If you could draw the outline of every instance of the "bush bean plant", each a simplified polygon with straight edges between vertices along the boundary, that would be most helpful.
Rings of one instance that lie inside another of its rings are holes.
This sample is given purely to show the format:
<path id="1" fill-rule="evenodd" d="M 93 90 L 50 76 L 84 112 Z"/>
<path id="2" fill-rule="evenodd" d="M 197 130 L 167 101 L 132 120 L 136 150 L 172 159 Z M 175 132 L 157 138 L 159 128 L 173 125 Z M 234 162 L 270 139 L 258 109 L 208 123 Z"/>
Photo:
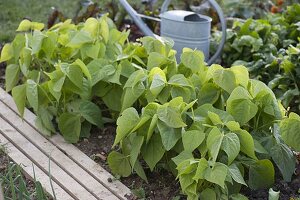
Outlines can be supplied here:
<path id="1" fill-rule="evenodd" d="M 106 122 L 116 121 L 117 129 L 113 149 L 108 157 L 108 163 L 113 173 L 125 177 L 135 172 L 147 182 L 146 170 L 151 171 L 161 166 L 173 172 L 179 181 L 183 192 L 190 199 L 246 199 L 239 192 L 242 185 L 255 189 L 271 187 L 275 176 L 274 164 L 276 165 L 285 181 L 290 181 L 295 167 L 295 158 L 291 149 L 300 150 L 300 136 L 298 132 L 300 125 L 300 117 L 294 113 L 287 115 L 286 111 L 277 99 L 271 89 L 259 80 L 250 79 L 247 68 L 240 65 L 226 69 L 219 65 L 206 66 L 203 53 L 185 48 L 178 65 L 175 58 L 176 53 L 172 48 L 173 42 L 167 39 L 145 37 L 134 43 L 127 42 L 128 32 L 119 32 L 107 15 L 99 19 L 89 18 L 86 22 L 75 25 L 68 20 L 54 26 L 48 30 L 43 30 L 45 25 L 27 20 L 22 21 L 17 31 L 19 32 L 13 42 L 4 46 L 0 61 L 7 62 L 6 77 L 6 90 L 11 93 L 22 116 L 25 106 L 32 109 L 37 115 L 36 123 L 43 133 L 50 135 L 59 131 L 68 142 L 75 143 L 82 137 L 88 137 L 92 126 L 102 127 Z"/>

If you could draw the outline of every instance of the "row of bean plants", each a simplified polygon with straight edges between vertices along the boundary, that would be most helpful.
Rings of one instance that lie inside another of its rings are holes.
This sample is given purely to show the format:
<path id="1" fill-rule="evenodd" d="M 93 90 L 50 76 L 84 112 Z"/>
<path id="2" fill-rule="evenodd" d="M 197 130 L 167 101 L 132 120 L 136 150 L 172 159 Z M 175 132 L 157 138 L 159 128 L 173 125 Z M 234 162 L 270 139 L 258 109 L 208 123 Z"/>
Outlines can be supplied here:
<path id="1" fill-rule="evenodd" d="M 291 148 L 300 151 L 300 137 L 298 133 L 300 126 L 300 117 L 294 113 L 287 113 L 270 88 L 262 82 L 250 78 L 247 68 L 240 65 L 226 69 L 219 65 L 206 66 L 203 53 L 186 48 L 181 56 L 181 62 L 177 63 L 175 57 L 176 53 L 172 48 L 173 42 L 167 39 L 142 38 L 137 42 L 128 42 L 129 32 L 121 32 L 116 29 L 113 23 L 106 15 L 99 19 L 89 18 L 86 22 L 75 25 L 69 20 L 58 24 L 46 31 L 43 24 L 24 20 L 19 25 L 15 39 L 11 43 L 4 46 L 0 58 L 0 62 L 6 62 L 6 90 L 11 93 L 22 116 L 26 107 L 32 109 L 37 115 L 36 123 L 43 133 L 50 135 L 59 131 L 69 143 L 76 143 L 82 137 L 88 137 L 92 126 L 102 127 L 106 123 L 116 122 L 117 128 L 113 150 L 108 157 L 108 163 L 113 173 L 126 177 L 135 172 L 147 182 L 145 170 L 153 171 L 156 167 L 163 167 L 171 171 L 180 182 L 182 191 L 190 199 L 245 199 L 239 192 L 242 185 L 255 189 L 270 187 L 274 182 L 275 172 L 273 163 L 277 166 L 284 180 L 290 181 L 294 171 L 296 161 Z"/>

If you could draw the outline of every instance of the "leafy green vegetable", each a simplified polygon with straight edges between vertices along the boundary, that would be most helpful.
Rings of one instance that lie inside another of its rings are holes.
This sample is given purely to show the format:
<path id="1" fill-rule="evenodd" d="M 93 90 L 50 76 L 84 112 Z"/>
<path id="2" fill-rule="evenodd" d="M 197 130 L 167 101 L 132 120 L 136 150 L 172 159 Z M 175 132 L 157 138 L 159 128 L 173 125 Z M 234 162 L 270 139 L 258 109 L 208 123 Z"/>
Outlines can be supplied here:
<path id="1" fill-rule="evenodd" d="M 236 158 L 240 151 L 240 144 L 239 137 L 234 133 L 229 133 L 225 135 L 224 136 L 221 148 L 225 151 L 228 157 L 228 164 L 232 163 L 235 158 Z"/>
<path id="2" fill-rule="evenodd" d="M 43 23 L 33 22 L 30 21 L 26 19 L 24 19 L 19 25 L 18 29 L 16 30 L 18 31 L 22 31 L 37 30 L 42 30 L 44 28 L 44 24 Z"/>
<path id="3" fill-rule="evenodd" d="M 70 113 L 63 113 L 59 118 L 58 126 L 60 131 L 64 137 L 66 141 L 70 142 L 71 143 L 75 143 L 78 141 L 80 134 L 81 126 L 80 115 L 78 115 Z"/>
<path id="4" fill-rule="evenodd" d="M 24 85 L 21 85 L 14 87 L 12 91 L 12 95 L 18 109 L 18 110 L 22 117 L 23 117 L 25 108 L 26 100 L 26 84 L 22 84 Z"/>
<path id="5" fill-rule="evenodd" d="M 277 144 L 271 148 L 270 153 L 271 156 L 273 160 L 277 165 L 281 172 L 285 181 L 291 181 L 291 179 L 295 169 L 295 164 L 296 162 L 292 152 L 291 151 L 285 144 Z"/>
<path id="6" fill-rule="evenodd" d="M 288 116 L 290 117 L 283 120 L 282 121 L 280 125 L 280 129 L 281 136 L 285 143 L 296 150 L 296 151 L 300 151 L 300 136 L 299 132 L 300 124 L 300 119 L 298 115 L 293 113 L 292 113 Z"/>
<path id="7" fill-rule="evenodd" d="M 137 111 L 133 108 L 127 108 L 118 119 L 117 124 L 118 125 L 117 129 L 117 133 L 114 145 L 115 145 L 121 141 L 126 135 L 130 133 L 130 132 L 137 124 L 140 118 L 139 117 Z"/>
<path id="8" fill-rule="evenodd" d="M 113 151 L 109 154 L 108 158 L 108 162 L 110 166 L 113 173 L 121 175 L 125 177 L 129 176 L 131 173 L 131 168 L 129 160 L 127 157 L 117 152 Z M 121 168 L 118 166 L 122 166 Z"/>
<path id="9" fill-rule="evenodd" d="M 53 128 L 59 126 L 67 141 L 74 142 L 78 141 L 80 133 L 87 136 L 92 124 L 99 127 L 103 127 L 102 111 L 99 107 L 107 107 L 118 113 L 121 109 L 121 96 L 126 89 L 123 89 L 124 83 L 128 78 L 121 72 L 126 70 L 117 58 L 119 55 L 124 54 L 127 62 L 131 62 L 131 56 L 135 56 L 135 52 L 130 48 L 135 48 L 136 44 L 123 44 L 129 34 L 126 32 L 120 32 L 113 27 L 108 25 L 109 19 L 105 16 L 99 19 L 91 18 L 85 22 L 77 25 L 72 24 L 71 20 L 67 20 L 63 23 L 59 23 L 48 30 L 44 30 L 44 24 L 23 20 L 16 31 L 20 32 L 11 43 L 4 46 L 0 58 L 0 62 L 7 62 L 5 87 L 7 91 L 13 91 L 13 96 L 21 115 L 23 115 L 25 105 L 31 107 L 38 116 L 37 123 L 39 128 L 48 135 L 57 131 Z M 66 117 L 60 117 L 66 113 L 73 116 L 79 124 L 74 125 L 75 131 L 68 132 L 68 125 L 62 124 L 68 122 Z M 51 107 L 51 117 L 44 121 L 42 116 L 48 116 L 46 107 Z M 98 95 L 111 88 L 117 88 L 111 93 Z M 137 99 L 137 97 L 128 103 L 130 107 Z M 111 118 L 117 114 L 111 111 Z M 101 97 L 97 101 L 95 97 Z M 82 123 L 86 124 L 83 126 L 79 125 Z M 108 99 L 115 99 L 115 102 Z"/>
<path id="10" fill-rule="evenodd" d="M 98 126 L 98 127 L 102 127 L 103 126 L 102 117 L 101 111 L 97 105 L 89 101 L 83 101 L 80 103 L 80 107 L 79 109 L 82 116 L 83 117 L 92 124 Z"/>
<path id="11" fill-rule="evenodd" d="M 132 74 L 124 86 L 128 88 L 143 83 L 145 91 L 138 99 L 139 103 L 148 102 L 141 110 L 139 115 L 136 108 L 132 107 L 123 111 L 118 121 L 117 134 L 115 145 L 120 144 L 121 150 L 131 158 L 131 164 L 144 160 L 148 165 L 151 171 L 161 162 L 166 164 L 171 162 L 177 168 L 170 170 L 176 172 L 182 189 L 189 199 L 208 198 L 216 198 L 221 194 L 217 191 L 226 191 L 221 193 L 229 198 L 235 199 L 245 199 L 244 196 L 228 193 L 227 185 L 240 184 L 257 189 L 271 186 L 274 181 L 274 168 L 272 162 L 267 159 L 260 159 L 259 153 L 268 154 L 280 169 L 286 180 L 291 179 L 294 156 L 279 139 L 277 134 L 273 132 L 282 119 L 281 106 L 277 101 L 274 94 L 265 84 L 249 78 L 249 73 L 245 67 L 241 66 L 224 69 L 220 66 L 216 65 L 210 67 L 200 66 L 195 73 L 184 73 L 178 68 L 177 74 L 169 75 L 167 71 L 154 67 L 149 71 L 140 71 L 135 73 L 136 79 Z M 200 97 L 200 101 L 185 102 L 183 96 L 167 96 L 164 92 L 169 87 L 178 87 L 186 89 L 193 98 Z M 160 77 L 157 85 L 159 89 L 152 97 L 148 92 L 153 89 L 151 81 L 156 81 L 155 76 Z M 185 50 L 191 57 L 196 58 L 198 54 L 194 51 Z M 132 152 L 127 151 L 127 140 L 134 147 Z M 189 63 L 180 63 L 179 66 L 184 67 Z M 286 161 L 292 162 L 287 166 L 283 166 Z M 153 51 L 152 42 L 148 50 Z M 270 142 L 265 142 L 266 140 L 262 135 L 266 136 Z M 274 152 L 282 152 L 277 157 Z M 245 178 L 245 174 L 249 174 L 249 178 Z M 169 85 L 165 84 L 165 77 Z M 293 118 L 299 120 L 294 114 Z M 214 92 L 208 92 L 210 88 Z M 268 169 L 268 173 L 263 172 Z M 182 62 L 188 62 L 188 59 Z"/>
<path id="12" fill-rule="evenodd" d="M 269 194 L 269 200 L 279 200 L 279 198 L 280 196 L 279 197 L 280 191 L 278 192 L 275 191 L 271 188 L 270 187 Z"/>
<path id="13" fill-rule="evenodd" d="M 153 170 L 156 165 L 164 155 L 165 151 L 162 144 L 160 136 L 158 134 L 154 134 L 151 138 L 148 144 L 144 145 L 142 149 L 142 153 L 143 157 L 150 168 L 153 172 Z"/>
<path id="14" fill-rule="evenodd" d="M 11 64 L 6 67 L 5 75 L 7 80 L 5 83 L 6 92 L 7 91 L 11 91 L 17 84 L 19 80 L 20 68 L 18 65 L 14 64 Z"/>
<path id="15" fill-rule="evenodd" d="M 268 188 L 272 186 L 274 182 L 274 170 L 272 162 L 268 160 L 259 160 L 261 161 L 257 161 L 254 165 L 250 166 L 249 173 L 249 187 L 254 190 L 260 188 Z"/>
<path id="16" fill-rule="evenodd" d="M 183 132 L 182 136 L 182 140 L 185 151 L 193 152 L 194 150 L 200 146 L 200 144 L 204 141 L 205 137 L 205 133 L 201 130 L 191 130 L 189 131 Z"/>

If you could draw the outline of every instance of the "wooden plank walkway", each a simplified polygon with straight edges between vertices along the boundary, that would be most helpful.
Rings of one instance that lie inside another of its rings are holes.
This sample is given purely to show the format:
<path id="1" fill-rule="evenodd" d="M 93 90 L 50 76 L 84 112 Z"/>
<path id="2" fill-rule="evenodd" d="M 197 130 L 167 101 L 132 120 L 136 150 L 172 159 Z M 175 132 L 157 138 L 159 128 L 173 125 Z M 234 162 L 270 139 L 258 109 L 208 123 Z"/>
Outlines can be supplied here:
<path id="1" fill-rule="evenodd" d="M 49 138 L 44 137 L 34 125 L 35 115 L 26 109 L 23 119 L 20 118 L 15 103 L 10 95 L 0 88 L 0 144 L 5 146 L 9 156 L 13 161 L 22 166 L 24 173 L 31 177 L 35 175 L 37 180 L 41 182 L 45 190 L 51 195 L 53 186 L 57 200 L 69 200 L 67 199 L 84 200 L 119 200 L 117 199 L 125 200 L 132 195 L 130 190 L 124 185 L 120 181 L 114 180 L 113 176 L 96 163 L 73 145 L 66 143 L 59 134 Z M 48 176 L 50 171 L 51 178 Z"/>

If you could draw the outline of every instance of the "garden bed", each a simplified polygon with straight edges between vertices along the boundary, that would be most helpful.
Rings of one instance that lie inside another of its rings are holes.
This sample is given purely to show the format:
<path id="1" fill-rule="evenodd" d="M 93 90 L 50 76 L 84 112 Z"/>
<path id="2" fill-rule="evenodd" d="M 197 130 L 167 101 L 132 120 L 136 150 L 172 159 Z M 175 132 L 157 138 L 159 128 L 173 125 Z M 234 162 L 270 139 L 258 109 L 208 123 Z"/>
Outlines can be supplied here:
<path id="1" fill-rule="evenodd" d="M 33 179 L 34 177 L 41 182 L 48 193 L 51 193 L 53 188 L 58 199 L 109 199 L 130 199 L 131 195 L 129 189 L 127 188 L 117 180 L 112 181 L 112 176 L 102 168 L 86 156 L 71 144 L 66 144 L 61 137 L 57 135 L 48 140 L 41 135 L 37 130 L 34 124 L 35 115 L 26 109 L 24 118 L 22 119 L 15 113 L 16 108 L 11 97 L 0 88 L 1 97 L 0 106 L 0 131 L 0 144 L 5 146 L 6 152 L 10 157 L 15 162 L 21 166 L 26 174 Z"/>
<path id="2" fill-rule="evenodd" d="M 174 176 L 166 170 L 161 169 L 153 172 L 146 171 L 149 183 L 147 183 L 135 174 L 127 178 L 120 178 L 120 181 L 128 187 L 140 198 L 144 198 L 154 200 L 160 200 L 177 198 L 178 199 L 184 199 L 180 192 L 180 187 L 179 182 L 174 180 Z M 83 139 L 76 145 L 79 149 L 105 169 L 110 172 L 106 159 L 111 150 L 115 138 L 116 130 L 115 125 L 111 124 L 102 129 L 94 128 L 92 129 L 90 138 L 86 139 Z M 284 200 L 288 200 L 291 198 L 300 198 L 299 190 L 300 186 L 300 165 L 298 163 L 293 180 L 289 183 L 284 182 L 281 176 L 278 176 L 279 173 L 277 173 L 276 181 L 273 187 L 274 191 L 280 191 L 280 199 Z M 254 200 L 261 199 L 261 200 L 268 199 L 269 194 L 268 189 L 253 191 L 246 187 L 242 189 L 242 193 L 246 195 L 250 200 Z M 4 160 L 7 162 L 0 162 L 2 164 L 2 168 L 7 168 L 8 158 L 5 154 L 0 154 L 0 161 Z M 32 190 L 34 184 L 28 179 L 26 179 L 29 186 L 29 190 Z M 5 65 L 1 65 L 0 70 L 4 73 L 5 69 Z M 0 82 L 2 89 L 4 84 L 3 78 Z"/>
<path id="3" fill-rule="evenodd" d="M 152 173 L 147 173 L 149 184 L 136 175 L 126 178 L 120 178 L 121 182 L 131 189 L 140 198 L 145 198 L 151 200 L 155 200 L 174 199 L 175 197 L 178 199 L 184 199 L 184 197 L 180 195 L 180 187 L 178 182 L 174 180 L 174 176 L 166 171 L 163 170 Z M 79 149 L 105 169 L 110 171 L 106 161 L 106 158 L 109 153 L 114 140 L 115 126 L 111 125 L 103 129 L 93 129 L 90 139 L 85 139 L 76 144 Z M 300 165 L 298 163 L 293 180 L 289 183 L 284 182 L 280 176 L 276 176 L 276 181 L 273 187 L 272 187 L 274 191 L 280 191 L 280 200 L 289 200 L 292 198 L 300 198 L 299 190 L 300 186 Z M 268 189 L 262 190 L 252 191 L 247 188 L 243 188 L 242 193 L 246 195 L 251 200 L 267 200 L 269 195 Z M 0 153 L 0 173 L 6 172 L 9 162 L 12 162 L 5 153 Z M 34 183 L 29 179 L 25 179 L 27 184 L 27 190 L 34 192 Z"/>
<path id="4" fill-rule="evenodd" d="M 257 190 L 271 187 L 275 190 L 285 190 L 281 192 L 281 199 L 299 197 L 299 163 L 292 150 L 300 151 L 300 139 L 297 132 L 300 127 L 300 116 L 283 108 L 271 89 L 264 83 L 256 79 L 252 79 L 247 68 L 241 65 L 225 68 L 219 65 L 206 66 L 202 52 L 186 48 L 181 56 L 181 62 L 177 64 L 171 41 L 162 39 L 144 38 L 137 43 L 128 42 L 128 32 L 118 32 L 107 15 L 99 19 L 91 18 L 79 25 L 75 25 L 69 20 L 59 24 L 48 30 L 43 30 L 44 24 L 23 20 L 18 29 L 22 34 L 17 35 L 13 42 L 4 46 L 1 61 L 7 61 L 6 90 L 10 91 L 16 103 L 14 111 L 23 117 L 25 105 L 37 114 L 37 125 L 44 134 L 49 136 L 59 131 L 67 142 L 74 143 L 91 158 L 97 161 L 116 176 L 105 179 L 109 184 L 118 178 L 135 191 L 138 198 L 161 199 L 179 199 L 185 195 L 190 199 L 237 199 L 246 199 L 245 195 L 252 199 L 265 199 L 270 195 L 277 200 L 280 195 L 272 190 Z M 50 138 L 52 144 L 60 146 L 63 139 L 57 135 Z M 76 160 L 78 165 L 86 162 Z M 30 123 L 34 121 L 32 115 Z M 54 159 L 62 159 L 58 156 Z M 283 180 L 291 183 L 287 184 Z"/>

